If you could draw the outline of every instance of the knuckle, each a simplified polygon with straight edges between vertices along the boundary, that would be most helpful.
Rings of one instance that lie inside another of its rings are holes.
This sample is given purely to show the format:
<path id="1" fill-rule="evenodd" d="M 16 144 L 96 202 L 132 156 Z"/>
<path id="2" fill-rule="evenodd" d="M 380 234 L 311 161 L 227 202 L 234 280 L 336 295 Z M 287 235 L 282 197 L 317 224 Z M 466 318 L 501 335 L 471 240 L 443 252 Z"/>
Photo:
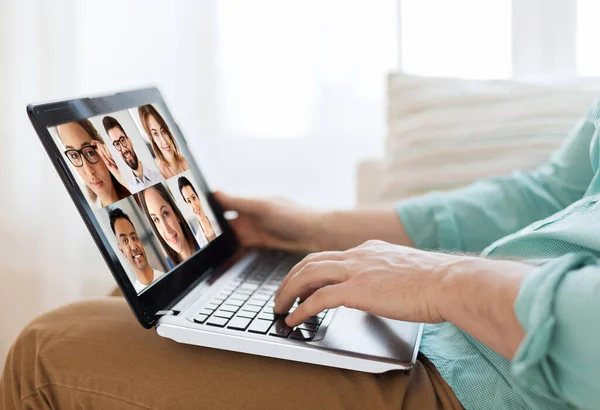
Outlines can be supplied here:
<path id="1" fill-rule="evenodd" d="M 383 241 L 375 239 L 370 239 L 363 243 L 363 246 L 368 247 L 376 246 L 382 244 L 383 242 Z"/>
<path id="2" fill-rule="evenodd" d="M 303 259 L 306 261 L 311 261 L 315 260 L 318 254 L 319 253 L 312 252 L 314 253 L 310 253 Z"/>
<path id="3" fill-rule="evenodd" d="M 355 275 L 357 271 L 355 264 L 353 261 L 345 261 L 338 264 L 339 265 L 342 272 L 344 279 L 347 280 Z"/>
<path id="4" fill-rule="evenodd" d="M 353 249 L 351 254 L 351 258 L 360 258 L 364 257 L 370 253 L 371 251 L 372 253 L 372 247 L 364 244 L 361 245 Z"/>
<path id="5" fill-rule="evenodd" d="M 318 263 L 316 262 L 308 262 L 304 267 L 302 271 L 306 272 L 304 273 L 309 273 L 313 272 L 317 269 L 318 265 Z"/>

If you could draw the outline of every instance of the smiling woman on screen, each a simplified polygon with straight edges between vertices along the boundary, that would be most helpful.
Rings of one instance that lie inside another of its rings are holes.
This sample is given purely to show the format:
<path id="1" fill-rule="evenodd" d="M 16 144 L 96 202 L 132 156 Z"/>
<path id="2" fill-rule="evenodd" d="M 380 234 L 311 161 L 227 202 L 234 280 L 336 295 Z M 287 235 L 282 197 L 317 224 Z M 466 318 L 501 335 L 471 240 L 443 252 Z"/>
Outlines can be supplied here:
<path id="1" fill-rule="evenodd" d="M 176 141 L 166 122 L 156 109 L 151 104 L 138 107 L 139 117 L 143 127 L 151 143 L 151 146 L 156 158 L 156 162 L 159 169 L 165 179 L 175 176 L 189 169 L 189 166 L 186 160 L 181 154 Z"/>
<path id="2" fill-rule="evenodd" d="M 151 224 L 156 235 L 168 255 L 168 263 L 172 268 L 186 260 L 200 249 L 191 230 L 170 194 L 162 183 L 159 183 L 138 194 L 141 206 Z"/>

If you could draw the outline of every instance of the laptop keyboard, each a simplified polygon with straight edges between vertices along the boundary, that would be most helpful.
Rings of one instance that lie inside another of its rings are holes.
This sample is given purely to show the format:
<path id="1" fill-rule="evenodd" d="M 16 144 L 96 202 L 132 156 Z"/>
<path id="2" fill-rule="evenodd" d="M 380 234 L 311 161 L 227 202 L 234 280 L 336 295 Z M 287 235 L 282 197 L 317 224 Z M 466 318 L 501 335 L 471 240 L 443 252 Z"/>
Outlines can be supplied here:
<path id="1" fill-rule="evenodd" d="M 267 252 L 256 258 L 232 281 L 213 298 L 193 319 L 196 323 L 239 331 L 305 341 L 309 341 L 313 339 L 321 323 L 327 312 L 326 310 L 311 318 L 293 329 L 286 325 L 284 320 L 287 315 L 278 315 L 274 313 L 274 295 L 283 279 L 295 264 L 302 258 L 298 255 L 280 252 Z M 291 313 L 298 305 L 297 301 L 290 310 Z"/>

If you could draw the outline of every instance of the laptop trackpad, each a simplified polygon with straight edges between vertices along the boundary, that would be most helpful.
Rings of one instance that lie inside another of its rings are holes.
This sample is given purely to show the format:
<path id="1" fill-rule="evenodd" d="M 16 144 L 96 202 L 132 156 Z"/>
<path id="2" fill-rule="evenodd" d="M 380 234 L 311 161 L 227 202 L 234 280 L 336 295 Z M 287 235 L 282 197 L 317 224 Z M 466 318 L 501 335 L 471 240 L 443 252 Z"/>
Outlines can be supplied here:
<path id="1" fill-rule="evenodd" d="M 342 307 L 337 309 L 333 318 L 329 325 L 324 338 L 319 344 L 329 349 L 350 353 L 365 355 L 377 358 L 399 360 L 407 363 L 411 361 L 415 344 L 417 339 L 420 324 L 397 321 L 377 316 L 357 310 Z"/>

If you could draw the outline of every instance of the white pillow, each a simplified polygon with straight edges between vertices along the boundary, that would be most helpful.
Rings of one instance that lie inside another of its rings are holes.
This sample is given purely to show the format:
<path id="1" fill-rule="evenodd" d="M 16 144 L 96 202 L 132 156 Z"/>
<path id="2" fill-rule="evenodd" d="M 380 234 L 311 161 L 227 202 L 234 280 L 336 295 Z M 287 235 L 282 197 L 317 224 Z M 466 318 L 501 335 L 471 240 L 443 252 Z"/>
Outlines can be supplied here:
<path id="1" fill-rule="evenodd" d="M 600 79 L 586 79 L 560 84 L 527 84 L 506 80 L 474 80 L 443 78 L 428 78 L 392 73 L 388 79 L 388 136 L 386 144 L 386 157 L 382 167 L 383 176 L 378 183 L 377 200 L 381 202 L 393 200 L 436 189 L 448 189 L 464 185 L 483 177 L 505 174 L 517 169 L 530 169 L 545 161 L 560 144 L 568 132 L 585 113 L 590 104 L 600 95 Z"/>

